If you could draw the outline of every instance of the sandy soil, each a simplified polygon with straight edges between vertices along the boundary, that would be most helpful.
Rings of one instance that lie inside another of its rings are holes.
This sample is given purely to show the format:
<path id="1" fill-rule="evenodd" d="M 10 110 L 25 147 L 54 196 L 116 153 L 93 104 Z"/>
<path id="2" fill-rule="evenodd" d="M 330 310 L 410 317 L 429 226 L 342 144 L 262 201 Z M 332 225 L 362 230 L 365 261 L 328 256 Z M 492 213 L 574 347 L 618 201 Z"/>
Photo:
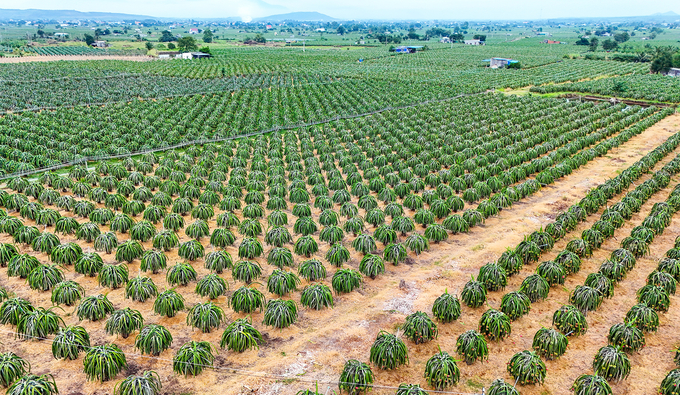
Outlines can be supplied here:
<path id="1" fill-rule="evenodd" d="M 313 381 L 318 379 L 321 394 L 338 387 L 327 382 L 336 382 L 345 360 L 354 358 L 367 362 L 371 345 L 380 330 L 395 331 L 407 315 L 416 311 L 430 312 L 433 301 L 446 290 L 457 294 L 480 266 L 495 259 L 508 247 L 514 247 L 527 234 L 551 222 L 557 214 L 583 197 L 587 191 L 633 163 L 680 129 L 680 114 L 665 119 L 604 157 L 597 158 L 557 183 L 514 205 L 467 234 L 450 237 L 447 242 L 431 245 L 431 250 L 418 256 L 410 255 L 407 264 L 387 267 L 387 273 L 374 280 L 367 279 L 361 289 L 350 294 L 335 296 L 335 309 L 318 311 L 301 309 L 297 324 L 282 330 L 263 327 L 263 313 L 252 314 L 253 322 L 268 341 L 258 350 L 238 354 L 220 350 L 215 363 L 218 369 L 187 378 L 173 374 L 170 362 L 175 350 L 188 340 L 206 340 L 218 345 L 223 327 L 212 333 L 204 334 L 185 326 L 185 311 L 170 319 L 153 316 L 152 301 L 141 303 L 125 300 L 123 289 L 111 290 L 99 287 L 95 279 L 85 278 L 69 269 L 66 279 L 76 279 L 85 287 L 87 295 L 106 293 L 117 308 L 128 306 L 141 311 L 146 322 L 165 325 L 174 335 L 173 346 L 158 359 L 139 357 L 133 346 L 135 334 L 126 339 L 105 335 L 103 322 L 79 322 L 73 313 L 75 309 L 66 307 L 63 316 L 68 325 L 81 325 L 88 329 L 94 345 L 113 341 L 125 351 L 130 366 L 127 375 L 153 368 L 162 377 L 164 394 L 293 394 L 300 389 L 313 388 Z M 544 385 L 519 388 L 523 394 L 570 394 L 569 388 L 578 375 L 592 372 L 591 361 L 598 348 L 606 344 L 606 335 L 610 326 L 621 321 L 626 312 L 635 302 L 635 291 L 644 284 L 646 277 L 680 231 L 680 216 L 676 216 L 668 229 L 652 243 L 650 257 L 638 260 L 638 265 L 616 288 L 615 297 L 604 302 L 603 307 L 587 316 L 590 329 L 586 335 L 571 339 L 567 352 L 560 360 L 547 362 L 548 374 Z M 550 326 L 553 312 L 567 301 L 569 290 L 582 283 L 588 273 L 596 271 L 601 262 L 648 213 L 654 203 L 665 199 L 679 179 L 675 178 L 669 188 L 654 195 L 633 218 L 597 251 L 592 258 L 584 260 L 581 272 L 569 277 L 564 287 L 552 289 L 548 300 L 533 304 L 530 314 L 512 323 L 512 335 L 502 342 L 489 342 L 490 359 L 487 363 L 460 364 L 461 381 L 451 392 L 479 393 L 499 376 L 510 382 L 504 366 L 514 353 L 530 348 L 533 335 L 541 326 Z M 647 335 L 647 347 L 631 357 L 633 368 L 630 379 L 614 386 L 615 393 L 652 394 L 673 364 L 671 350 L 680 340 L 671 328 L 680 318 L 677 297 L 672 296 L 671 310 L 662 316 L 659 333 Z M 53 373 L 62 394 L 110 394 L 116 382 L 124 377 L 123 373 L 110 383 L 87 382 L 82 371 L 82 357 L 75 361 L 57 361 L 52 358 L 49 342 L 26 342 L 15 339 L 9 326 L 2 326 L 1 347 L 4 351 L 11 350 L 31 361 L 34 373 Z M 418 346 L 407 340 L 410 364 L 393 371 L 374 370 L 376 385 L 395 386 L 404 382 L 426 384 L 423 374 L 425 362 L 440 348 L 455 356 L 455 339 L 465 330 L 476 329 L 483 310 L 464 307 L 461 319 L 453 323 L 439 325 L 439 339 Z M 1 268 L 0 283 L 36 305 L 50 307 L 50 292 L 30 291 L 23 280 L 7 277 L 6 268 Z M 600 217 L 596 213 L 541 258 L 550 259 L 569 241 Z M 517 289 L 525 276 L 536 269 L 534 264 L 510 279 L 506 292 Z M 192 284 L 180 290 L 190 306 L 203 299 L 194 294 Z M 232 312 L 227 303 L 227 295 L 216 300 L 224 309 L 229 321 L 244 316 Z M 491 292 L 487 304 L 498 309 L 503 292 Z M 150 276 L 162 291 L 167 286 L 163 273 Z M 194 265 L 200 277 L 208 273 L 199 259 Z M 359 255 L 354 253 L 347 267 L 358 268 Z M 130 265 L 130 276 L 137 275 L 140 266 L 138 260 Z M 180 261 L 174 249 L 168 256 L 170 265 Z M 395 390 L 375 388 L 373 394 L 393 394 Z M 240 286 L 224 273 L 232 291 Z M 273 268 L 260 259 L 266 277 Z M 658 165 L 657 169 L 679 153 L 679 148 Z M 326 243 L 320 243 L 319 258 L 328 250 Z M 334 268 L 327 267 L 329 274 L 325 282 L 329 284 Z M 236 259 L 236 247 L 226 249 Z M 103 255 L 106 262 L 113 262 L 113 255 Z M 299 301 L 300 295 L 296 292 L 288 297 Z M 61 237 L 62 242 L 73 241 L 74 237 Z M 0 242 L 11 242 L 7 236 L 1 236 Z M 289 213 L 291 234 L 294 217 Z M 41 253 L 40 260 L 47 262 L 47 256 Z M 30 248 L 22 247 L 23 252 L 33 253 Z M 189 239 L 181 232 L 182 242 Z M 346 245 L 353 238 L 346 236 Z M 242 369 L 238 373 L 228 369 Z"/>
<path id="2" fill-rule="evenodd" d="M 64 60 L 68 61 L 97 60 L 116 60 L 139 61 L 146 61 L 155 60 L 156 58 L 149 56 L 129 56 L 113 55 L 99 56 L 77 55 L 63 55 L 59 56 L 34 56 L 12 57 L 0 57 L 0 64 L 5 63 L 15 63 L 38 62 L 47 62 Z"/>

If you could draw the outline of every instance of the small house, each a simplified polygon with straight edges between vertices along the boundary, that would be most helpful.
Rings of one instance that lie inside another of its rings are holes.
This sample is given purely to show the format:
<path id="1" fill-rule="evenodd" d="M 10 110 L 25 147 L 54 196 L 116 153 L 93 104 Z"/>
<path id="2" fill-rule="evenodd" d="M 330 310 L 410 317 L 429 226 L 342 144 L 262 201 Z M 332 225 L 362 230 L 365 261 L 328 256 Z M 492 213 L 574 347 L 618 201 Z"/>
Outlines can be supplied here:
<path id="1" fill-rule="evenodd" d="M 99 40 L 92 43 L 91 46 L 97 48 L 105 48 L 109 46 L 109 44 L 105 41 L 104 41 Z"/>
<path id="2" fill-rule="evenodd" d="M 473 46 L 485 45 L 485 42 L 478 39 L 474 39 L 470 40 L 464 40 L 465 45 L 475 45 Z"/>
<path id="3" fill-rule="evenodd" d="M 69 37 L 69 33 L 65 33 L 59 32 L 54 34 L 55 38 L 61 38 L 65 39 Z"/>
<path id="4" fill-rule="evenodd" d="M 190 28 L 189 30 L 189 34 L 199 34 L 199 29 L 197 28 Z"/>
<path id="5" fill-rule="evenodd" d="M 185 53 L 179 54 L 175 57 L 177 58 L 186 59 L 196 59 L 207 58 L 211 57 L 211 55 L 207 53 L 199 52 L 187 52 Z"/>
<path id="6" fill-rule="evenodd" d="M 680 68 L 670 68 L 668 72 L 666 74 L 667 76 L 676 77 L 680 77 Z"/>
<path id="7" fill-rule="evenodd" d="M 489 67 L 492 68 L 504 68 L 513 63 L 518 63 L 518 61 L 516 60 L 504 58 L 492 58 L 490 59 L 486 59 L 482 61 L 485 62 L 489 62 Z"/>
<path id="8" fill-rule="evenodd" d="M 548 40 L 544 40 L 543 43 L 548 44 L 561 44 L 561 42 L 560 41 Z"/>
<path id="9" fill-rule="evenodd" d="M 415 53 L 423 48 L 423 46 L 400 46 L 396 48 L 395 47 L 395 52 L 398 53 Z"/>
<path id="10" fill-rule="evenodd" d="M 451 41 L 449 37 L 448 37 L 445 36 L 440 38 L 440 43 L 451 43 Z"/>

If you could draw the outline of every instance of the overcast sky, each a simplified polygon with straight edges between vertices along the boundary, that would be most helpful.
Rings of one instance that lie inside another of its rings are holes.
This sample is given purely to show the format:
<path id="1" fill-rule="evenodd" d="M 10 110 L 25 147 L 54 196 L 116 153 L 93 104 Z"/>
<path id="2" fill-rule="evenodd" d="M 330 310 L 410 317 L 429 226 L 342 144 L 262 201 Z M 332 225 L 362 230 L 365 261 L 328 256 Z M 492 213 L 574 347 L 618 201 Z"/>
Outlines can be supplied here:
<path id="1" fill-rule="evenodd" d="M 537 19 L 567 17 L 637 16 L 669 11 L 680 12 L 680 0 L 552 0 L 487 0 L 481 1 L 459 0 L 430 0 L 408 1 L 382 0 L 338 0 L 334 1 L 300 0 L 204 0 L 0 0 L 0 8 L 71 9 L 81 11 L 115 12 L 148 15 L 159 17 L 198 18 L 208 18 L 240 16 L 245 19 L 295 11 L 316 11 L 341 19 L 453 19 L 458 20 L 471 19 Z"/>

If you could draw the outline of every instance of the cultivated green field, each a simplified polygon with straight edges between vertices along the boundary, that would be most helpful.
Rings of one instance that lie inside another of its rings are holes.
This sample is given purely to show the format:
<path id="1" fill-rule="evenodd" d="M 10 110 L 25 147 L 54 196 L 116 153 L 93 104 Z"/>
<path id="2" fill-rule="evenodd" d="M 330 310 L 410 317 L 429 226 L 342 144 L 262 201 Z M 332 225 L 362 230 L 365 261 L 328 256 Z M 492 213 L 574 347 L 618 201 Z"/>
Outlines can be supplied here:
<path id="1" fill-rule="evenodd" d="M 465 38 L 486 35 L 486 46 L 440 43 L 432 28 L 455 29 L 453 25 L 364 24 L 339 36 L 334 25 L 321 34 L 318 24 L 266 27 L 256 24 L 212 25 L 218 38 L 207 45 L 211 59 L 155 59 L 165 25 L 142 26 L 136 39 L 133 26 L 1 26 L 0 63 L 0 277 L 0 383 L 12 395 L 74 393 L 157 394 L 280 394 L 371 393 L 548 394 L 674 393 L 680 384 L 677 283 L 680 279 L 680 129 L 678 78 L 651 72 L 666 54 L 674 60 L 680 29 L 654 24 L 619 24 L 611 31 L 636 33 L 610 51 L 573 44 L 588 32 L 607 25 L 472 24 L 465 27 Z M 102 37 L 113 45 L 109 50 L 88 48 L 82 40 L 96 28 L 129 31 Z M 483 60 L 495 57 L 516 59 L 521 67 L 492 69 Z M 381 44 L 381 34 L 401 37 L 410 33 L 431 38 Z M 424 46 L 414 54 L 397 54 L 388 48 L 402 44 Z M 49 38 L 54 31 L 70 33 L 65 43 Z M 288 45 L 279 40 L 292 36 L 310 41 Z M 243 42 L 260 34 L 267 45 Z M 108 55 L 137 56 L 125 61 Z M 654 28 L 656 38 L 642 41 Z M 546 38 L 568 44 L 545 44 Z"/>

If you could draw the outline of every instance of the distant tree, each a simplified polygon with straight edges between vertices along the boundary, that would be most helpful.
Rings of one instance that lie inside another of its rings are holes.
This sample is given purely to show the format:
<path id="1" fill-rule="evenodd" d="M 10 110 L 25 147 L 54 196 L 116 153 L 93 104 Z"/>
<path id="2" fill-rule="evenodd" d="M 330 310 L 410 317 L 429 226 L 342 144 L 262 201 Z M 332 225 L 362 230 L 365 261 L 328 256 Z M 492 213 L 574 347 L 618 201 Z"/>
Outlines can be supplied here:
<path id="1" fill-rule="evenodd" d="M 103 31 L 103 35 L 110 35 L 111 33 L 110 29 L 106 28 L 108 29 L 106 29 Z"/>
<path id="2" fill-rule="evenodd" d="M 485 35 L 481 35 L 477 34 L 473 36 L 473 39 L 477 40 L 477 39 L 481 41 L 485 41 L 487 36 Z"/>
<path id="3" fill-rule="evenodd" d="M 416 40 L 420 38 L 418 34 L 416 32 L 414 28 L 412 26 L 409 31 L 407 36 L 408 36 L 409 39 L 414 39 Z"/>
<path id="4" fill-rule="evenodd" d="M 602 42 L 602 48 L 607 51 L 614 50 L 618 48 L 618 42 L 615 41 L 610 39 L 608 39 Z"/>
<path id="5" fill-rule="evenodd" d="M 452 41 L 457 42 L 464 41 L 464 34 L 460 33 L 454 33 L 449 37 Z"/>
<path id="6" fill-rule="evenodd" d="M 46 33 L 42 30 L 38 30 L 37 33 L 41 38 L 43 38 L 45 34 Z"/>
<path id="7" fill-rule="evenodd" d="M 621 32 L 614 35 L 614 40 L 618 43 L 623 43 L 629 40 L 630 38 L 630 37 L 629 33 L 625 32 Z"/>
<path id="8" fill-rule="evenodd" d="M 345 27 L 341 25 L 337 29 L 337 33 L 341 35 L 344 35 L 347 31 Z"/>
<path id="9" fill-rule="evenodd" d="M 586 46 L 590 45 L 589 39 L 582 37 L 574 43 L 576 44 L 574 45 L 579 45 Z"/>
<path id="10" fill-rule="evenodd" d="M 262 43 L 262 44 L 266 43 L 266 38 L 260 34 L 256 34 L 253 40 L 254 41 L 257 43 Z"/>
<path id="11" fill-rule="evenodd" d="M 176 45 L 174 43 L 170 42 L 167 47 L 168 47 L 168 49 L 172 50 L 176 49 Z"/>
<path id="12" fill-rule="evenodd" d="M 210 48 L 207 46 L 206 46 L 199 48 L 198 51 L 201 52 L 209 54 L 211 53 Z"/>
<path id="13" fill-rule="evenodd" d="M 203 42 L 206 43 L 212 43 L 213 41 L 214 36 L 212 31 L 210 29 L 206 29 L 203 33 Z"/>
<path id="14" fill-rule="evenodd" d="M 165 30 L 162 33 L 161 37 L 159 38 L 159 42 L 169 42 L 176 41 L 176 37 L 172 35 L 171 31 Z"/>
<path id="15" fill-rule="evenodd" d="M 596 51 L 599 44 L 599 40 L 596 38 L 592 38 L 590 41 L 590 51 Z"/>
<path id="16" fill-rule="evenodd" d="M 392 37 L 392 42 L 396 44 L 400 44 L 402 41 L 402 40 L 401 36 L 397 35 L 393 36 Z"/>
<path id="17" fill-rule="evenodd" d="M 197 51 L 198 47 L 197 46 L 196 40 L 192 37 L 186 36 L 188 37 L 183 37 L 179 39 L 177 45 L 179 52 L 188 52 Z"/>
<path id="18" fill-rule="evenodd" d="M 664 73 L 668 72 L 671 67 L 673 67 L 673 55 L 670 48 L 657 48 L 657 52 L 651 62 L 650 71 L 653 73 Z"/>
<path id="19" fill-rule="evenodd" d="M 89 46 L 95 42 L 95 38 L 91 35 L 87 33 L 84 34 L 84 39 L 87 45 Z"/>
<path id="20" fill-rule="evenodd" d="M 146 47 L 149 51 L 153 49 L 154 47 L 153 43 L 152 43 L 148 41 L 145 44 Z"/>
<path id="21" fill-rule="evenodd" d="M 99 28 L 97 28 L 94 33 L 94 35 L 95 39 L 99 39 L 99 38 L 103 33 L 103 31 Z"/>
<path id="22" fill-rule="evenodd" d="M 680 68 L 680 52 L 676 52 L 672 57 L 672 66 L 676 68 Z"/>

